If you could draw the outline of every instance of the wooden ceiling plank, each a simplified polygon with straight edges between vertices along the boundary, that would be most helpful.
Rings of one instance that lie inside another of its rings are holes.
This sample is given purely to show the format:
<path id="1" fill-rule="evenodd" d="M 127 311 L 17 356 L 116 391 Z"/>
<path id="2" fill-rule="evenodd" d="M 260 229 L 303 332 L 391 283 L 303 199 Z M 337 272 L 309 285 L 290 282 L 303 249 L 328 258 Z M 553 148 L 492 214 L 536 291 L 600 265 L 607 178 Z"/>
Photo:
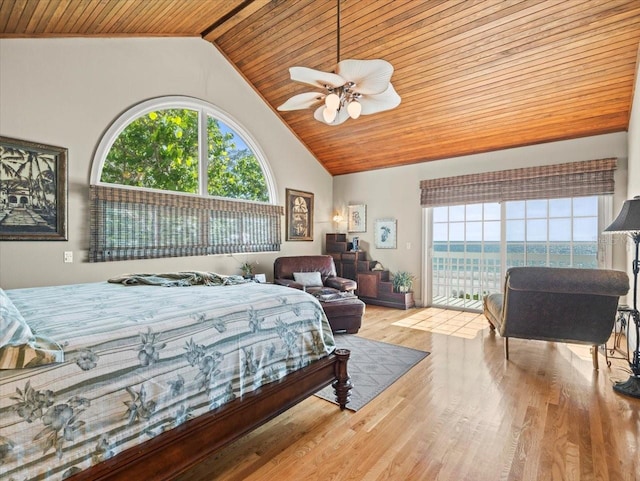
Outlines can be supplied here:
<path id="1" fill-rule="evenodd" d="M 542 116 L 530 115 L 514 115 L 510 117 L 505 117 L 506 122 L 496 122 L 492 117 L 482 121 L 476 122 L 458 120 L 453 128 L 443 128 L 423 126 L 419 129 L 415 129 L 415 135 L 409 135 L 405 133 L 403 138 L 399 139 L 393 132 L 386 132 L 380 139 L 384 146 L 380 152 L 393 151 L 395 145 L 417 145 L 421 142 L 410 141 L 413 136 L 417 139 L 422 138 L 422 143 L 428 143 L 436 141 L 441 138 L 445 140 L 455 139 L 462 140 L 468 138 L 474 138 L 480 135 L 488 135 L 492 132 L 501 133 L 508 137 L 510 129 L 526 127 L 532 131 L 542 129 L 551 124 L 566 124 L 566 128 L 570 130 L 594 117 L 599 117 L 616 114 L 621 111 L 613 104 L 597 109 L 597 115 L 588 109 L 576 111 L 570 107 L 564 109 L 562 105 L 559 109 L 560 115 L 551 118 Z M 324 143 L 320 142 L 316 149 L 321 156 L 332 154 L 337 148 L 332 148 Z M 366 143 L 369 147 L 377 150 L 381 148 L 379 144 Z M 424 135 L 424 131 L 431 132 L 427 140 Z M 446 134 L 438 136 L 437 132 L 443 132 Z M 338 147 L 338 154 L 342 147 Z"/>
<path id="2" fill-rule="evenodd" d="M 112 33 L 112 25 L 122 22 L 122 18 L 130 16 L 135 5 L 135 0 L 121 0 L 118 2 L 114 3 L 109 11 L 103 13 L 102 17 L 97 20 L 97 33 L 104 35 Z"/>
<path id="3" fill-rule="evenodd" d="M 498 86 L 507 86 L 513 83 L 522 83 L 522 88 L 529 88 L 528 84 L 540 81 L 537 77 L 547 75 L 547 71 L 562 78 L 573 78 L 571 67 L 577 59 L 584 59 L 589 68 L 594 70 L 600 68 L 600 65 L 615 65 L 619 63 L 627 63 L 627 59 L 612 47 L 607 46 L 593 49 L 591 55 L 586 53 L 569 57 L 564 57 L 542 59 L 534 63 L 530 62 L 529 67 L 523 68 L 519 65 L 515 66 L 512 73 L 504 73 L 492 72 L 490 85 L 484 89 L 494 89 Z M 485 83 L 482 78 L 453 77 L 449 83 L 441 83 L 437 85 L 447 87 L 445 92 L 441 87 L 428 89 L 428 93 L 419 94 L 427 99 L 441 99 L 446 91 L 451 91 L 454 95 L 459 95 L 460 90 L 473 89 L 478 92 L 477 82 L 481 81 Z M 635 40 L 623 33 L 620 41 L 613 46 L 628 46 L 635 50 Z M 400 85 L 407 94 L 415 90 L 423 91 L 422 84 L 429 85 L 421 80 L 420 83 Z M 288 87 L 282 87 L 279 89 L 287 91 Z M 520 77 L 526 77 L 530 81 L 525 81 Z M 396 89 L 400 89 L 399 84 L 396 83 Z M 585 65 L 583 61 L 578 65 Z M 274 94 L 280 91 L 274 90 Z M 546 68 L 543 73 L 542 67 Z M 441 79 L 442 82 L 447 79 Z"/>
<path id="4" fill-rule="evenodd" d="M 364 170 L 377 169 L 438 160 L 466 155 L 470 155 L 509 148 L 513 148 L 542 143 L 549 141 L 556 141 L 585 136 L 599 135 L 619 131 L 621 130 L 609 126 L 615 123 L 616 117 L 619 124 L 619 115 L 614 118 L 594 118 L 590 125 L 579 130 L 578 134 L 567 132 L 555 127 L 548 131 L 543 131 L 537 137 L 531 137 L 529 129 L 523 129 L 512 133 L 506 138 L 501 134 L 473 139 L 454 139 L 445 144 L 432 144 L 423 142 L 419 147 L 409 150 L 402 149 L 399 156 L 394 154 L 390 158 L 375 151 L 367 152 L 359 158 L 366 159 L 366 164 L 357 165 L 357 158 L 353 163 L 338 159 L 329 163 L 324 167 L 338 175 L 358 172 Z M 452 157 L 451 152 L 458 153 Z M 601 119 L 603 125 L 598 124 Z"/>
<path id="5" fill-rule="evenodd" d="M 450 61 L 451 61 L 451 60 L 450 56 L 445 57 Z M 415 55 L 415 49 L 413 49 L 412 52 L 413 55 Z M 258 79 L 254 79 L 254 81 L 256 80 Z M 398 67 L 400 67 L 399 65 Z"/>
<path id="6" fill-rule="evenodd" d="M 467 63 L 470 58 L 469 52 L 475 52 L 478 54 L 476 47 L 482 40 L 474 37 L 467 42 L 468 48 L 463 47 L 466 44 L 453 44 L 456 50 L 452 51 L 443 48 L 442 44 L 438 43 L 438 56 L 430 55 L 428 65 L 431 69 L 437 65 L 446 64 L 450 62 L 452 57 L 460 57 Z M 510 30 L 510 36 L 500 34 L 503 38 L 502 43 L 495 40 L 496 34 L 492 33 L 491 51 L 484 48 L 479 52 L 487 51 L 494 55 L 498 55 L 503 58 L 507 53 L 509 59 L 512 55 L 513 49 L 518 45 L 528 45 L 531 50 L 531 39 L 529 34 L 521 34 L 519 43 L 514 43 L 511 39 L 516 38 L 517 34 Z M 415 64 L 415 53 L 408 46 L 403 55 L 410 55 L 413 63 Z M 541 41 L 548 44 L 555 42 L 553 34 L 550 38 L 543 35 Z M 400 63 L 400 55 L 395 55 L 394 64 Z M 581 32 L 588 33 L 594 29 L 580 29 Z M 505 46 L 501 51 L 497 46 Z M 571 37 L 567 37 L 565 41 L 570 41 Z M 479 59 L 472 59 L 470 60 L 479 61 Z"/>
<path id="7" fill-rule="evenodd" d="M 482 99 L 488 94 L 486 101 L 496 98 L 495 93 L 500 92 L 504 95 L 510 95 L 515 97 L 522 93 L 534 88 L 548 88 L 554 97 L 561 97 L 579 89 L 583 81 L 592 82 L 597 82 L 602 78 L 612 83 L 617 78 L 630 73 L 631 63 L 622 64 L 618 67 L 614 66 L 608 66 L 603 60 L 601 69 L 592 70 L 586 74 L 579 69 L 567 70 L 563 72 L 563 76 L 558 77 L 539 75 L 537 81 L 533 77 L 524 82 L 519 82 L 517 78 L 507 78 L 503 81 L 475 87 L 474 83 L 462 88 L 457 83 L 457 88 L 444 91 L 434 93 L 429 97 L 416 97 L 422 102 L 436 104 L 461 97 L 468 98 L 472 97 Z M 412 97 L 410 93 L 405 96 L 406 102 L 410 102 Z"/>
<path id="8" fill-rule="evenodd" d="M 42 23 L 47 24 L 50 20 L 52 14 L 56 6 L 54 1 L 44 0 L 40 0 L 36 5 L 26 26 L 25 27 L 25 34 L 40 34 L 42 30 L 38 27 Z"/>
<path id="9" fill-rule="evenodd" d="M 532 129 L 527 125 L 520 125 L 516 126 L 508 126 L 508 130 L 504 130 L 488 133 L 475 131 L 475 135 L 469 136 L 454 137 L 448 136 L 442 141 L 423 136 L 423 144 L 414 143 L 415 147 L 408 149 L 403 149 L 401 155 L 415 159 L 419 158 L 419 153 L 433 149 L 445 149 L 449 151 L 457 145 L 471 144 L 480 145 L 490 139 L 498 139 L 502 137 L 502 142 L 510 148 L 526 145 L 531 141 Z M 581 133 L 588 131 L 591 135 L 598 135 L 602 133 L 606 133 L 623 130 L 622 114 L 617 113 L 592 117 L 589 122 L 580 128 Z M 538 127 L 532 132 L 539 135 L 538 139 L 543 139 L 555 133 L 561 132 L 562 137 L 571 137 L 570 130 L 567 130 L 567 121 Z M 376 151 L 372 151 L 370 157 L 379 155 Z M 430 156 L 429 160 L 436 160 Z M 484 147 L 479 151 L 485 151 Z M 492 148 L 488 150 L 496 150 Z"/>
<path id="10" fill-rule="evenodd" d="M 73 11 L 72 5 L 72 0 L 60 0 L 55 2 L 55 9 L 47 20 L 46 25 L 41 22 L 38 26 L 39 31 L 42 36 L 46 36 L 56 32 L 59 27 L 60 22 L 65 20 L 69 14 L 68 12 Z"/>
<path id="11" fill-rule="evenodd" d="M 2 4 L 2 8 L 0 10 L 0 35 L 5 36 L 15 32 L 15 25 L 17 25 L 20 15 L 20 13 L 24 7 L 26 0 L 17 0 L 19 1 L 12 0 L 11 2 L 7 1 Z"/>
<path id="12" fill-rule="evenodd" d="M 26 28 L 28 24 L 32 17 L 32 15 L 38 4 L 34 2 L 28 2 L 24 3 L 18 1 L 16 5 L 21 4 L 22 6 L 19 17 L 15 26 L 15 31 L 22 35 L 26 33 Z"/>
<path id="13" fill-rule="evenodd" d="M 126 10 L 122 8 L 118 15 L 111 15 L 110 21 L 103 23 L 103 29 L 107 35 L 130 35 L 138 32 L 149 33 L 145 30 L 139 30 L 133 27 L 142 18 L 156 18 L 158 13 L 162 11 L 162 7 L 166 5 L 163 1 L 147 2 L 143 0 L 128 0 Z"/>
<path id="14" fill-rule="evenodd" d="M 414 122 L 407 124 L 414 127 L 396 126 L 387 121 L 387 128 L 381 133 L 377 135 L 374 141 L 365 143 L 384 150 L 396 145 L 410 145 L 414 132 L 422 134 L 425 130 L 445 132 L 447 137 L 463 138 L 477 131 L 495 130 L 499 131 L 507 129 L 512 125 L 525 124 L 533 128 L 539 128 L 547 124 L 570 118 L 572 122 L 580 123 L 596 115 L 619 112 L 626 112 L 626 100 L 622 94 L 615 98 L 602 98 L 592 102 L 590 109 L 587 101 L 579 105 L 574 105 L 569 102 L 553 104 L 553 112 L 545 114 L 534 108 L 505 110 L 501 114 L 496 113 L 476 117 L 455 115 L 449 117 L 446 122 L 434 122 L 430 119 L 424 122 Z M 327 154 L 335 150 L 327 143 L 326 135 L 313 138 L 305 137 L 310 145 L 317 144 L 318 154 Z M 357 138 L 356 134 L 351 133 L 351 137 Z"/>
<path id="15" fill-rule="evenodd" d="M 277 33 L 270 36 L 268 42 L 264 42 L 261 38 L 249 39 L 235 55 L 239 57 L 236 63 L 241 68 L 247 67 L 260 73 L 264 65 L 278 62 L 282 66 L 282 52 L 289 58 L 301 59 L 309 55 L 309 47 L 299 41 L 302 26 L 292 20 L 291 23 L 279 29 Z M 319 12 L 314 7 L 300 12 L 305 15 L 298 20 L 305 25 L 304 29 L 314 33 L 313 51 L 324 53 L 320 56 L 325 62 L 330 61 L 332 66 L 335 66 L 336 49 L 335 38 L 335 33 L 323 27 L 331 16 L 331 12 L 326 10 Z M 274 44 L 278 45 L 277 49 L 267 47 Z M 229 51 L 224 44 L 220 44 L 225 51 Z M 300 55 L 300 51 L 304 51 L 304 55 Z M 274 57 L 281 54 L 280 58 Z M 233 52 L 228 52 L 233 56 Z M 308 16 L 309 21 L 305 20 Z M 266 57 L 267 62 L 263 61 Z"/>
<path id="16" fill-rule="evenodd" d="M 412 107 L 421 112 L 422 118 L 428 118 L 429 122 L 436 122 L 440 119 L 445 119 L 458 114 L 490 116 L 495 111 L 507 108 L 516 109 L 532 105 L 540 111 L 540 103 L 552 103 L 557 96 L 549 87 L 540 87 L 527 94 L 527 96 L 521 95 L 515 97 L 506 92 L 501 98 L 498 94 L 494 99 L 487 99 L 480 96 L 477 101 L 470 99 L 456 103 L 452 102 L 444 102 L 438 105 L 425 103 L 411 103 Z M 566 94 L 562 98 L 573 99 L 586 99 L 590 101 L 603 90 L 609 95 L 622 96 L 628 91 L 634 81 L 631 75 L 625 78 L 617 79 L 615 83 L 605 82 L 587 85 L 582 89 Z"/>
<path id="17" fill-rule="evenodd" d="M 73 32 L 75 26 L 81 19 L 85 10 L 88 6 L 86 2 L 78 2 L 70 1 L 67 7 L 58 21 L 55 25 L 51 25 L 48 33 L 55 35 L 55 34 L 62 35 Z"/>
<path id="18" fill-rule="evenodd" d="M 405 24 L 394 25 L 396 30 L 386 29 L 383 35 L 376 35 L 374 40 L 366 43 L 366 52 L 373 57 L 378 57 L 384 52 L 394 51 L 394 45 L 414 45 L 419 42 L 428 45 L 437 45 L 438 49 L 443 49 L 452 43 L 457 42 L 471 43 L 470 38 L 474 35 L 482 35 L 485 31 L 490 30 L 492 25 L 491 21 L 499 22 L 505 14 L 521 13 L 522 8 L 534 9 L 538 12 L 543 8 L 531 2 L 520 1 L 522 2 L 512 3 L 506 10 L 501 3 L 492 5 L 492 10 L 486 10 L 481 3 L 476 10 L 469 9 L 466 3 L 458 10 L 465 15 L 455 15 L 450 9 L 443 13 L 447 15 L 437 19 L 427 25 L 422 21 L 411 19 L 411 23 L 408 28 L 397 29 Z M 420 31 L 420 35 L 416 39 L 415 31 Z M 390 58 L 394 58 L 394 55 L 386 54 Z"/>
<path id="19" fill-rule="evenodd" d="M 203 37 L 206 40 L 212 42 L 216 42 L 218 38 L 248 18 L 267 5 L 270 0 L 254 0 L 253 2 L 231 18 Z"/>
<path id="20" fill-rule="evenodd" d="M 383 150 L 397 144 L 411 144 L 407 140 L 411 138 L 413 132 L 421 133 L 425 130 L 446 132 L 447 136 L 461 138 L 476 131 L 484 131 L 490 129 L 501 130 L 508 129 L 511 125 L 524 124 L 534 128 L 563 119 L 570 119 L 574 123 L 597 115 L 624 110 L 626 100 L 622 94 L 617 98 L 604 98 L 592 103 L 591 109 L 588 101 L 583 102 L 584 108 L 578 109 L 569 101 L 553 105 L 553 112 L 545 115 L 535 109 L 522 110 L 514 109 L 497 114 L 474 117 L 450 116 L 450 123 L 414 122 L 408 123 L 414 127 L 399 126 L 389 123 L 383 131 L 376 136 L 375 142 L 370 142 L 366 145 L 383 146 Z M 328 153 L 336 150 L 327 140 L 326 135 L 317 137 L 305 136 L 306 140 L 312 145 L 317 142 L 318 153 L 323 155 L 325 148 Z M 357 138 L 357 134 L 350 129 L 351 137 Z"/>
<path id="21" fill-rule="evenodd" d="M 279 26 L 291 24 L 299 15 L 300 11 L 308 11 L 308 7 L 320 11 L 326 11 L 327 7 L 327 0 L 320 1 L 308 0 L 299 0 L 295 2 L 295 10 L 291 11 L 286 8 L 287 4 L 284 2 L 271 2 L 262 8 L 242 22 L 234 29 L 218 38 L 217 43 L 224 48 L 225 52 L 232 52 L 244 47 L 249 48 L 253 39 L 263 37 L 267 38 L 278 37 Z"/>
<path id="22" fill-rule="evenodd" d="M 268 21 L 264 19 L 261 31 L 254 30 L 249 34 L 243 34 L 244 30 L 239 31 L 239 35 L 230 38 L 226 36 L 221 37 L 217 43 L 232 57 L 238 57 L 236 62 L 242 62 L 247 58 L 254 59 L 256 52 L 266 52 L 272 54 L 274 50 L 286 51 L 297 45 L 303 46 L 309 44 L 304 40 L 309 37 L 315 39 L 310 44 L 316 44 L 325 49 L 330 48 L 335 53 L 335 28 L 326 28 L 333 16 L 331 9 L 323 8 L 318 8 L 316 4 L 310 3 L 303 5 L 294 12 L 287 15 L 285 11 L 278 14 L 272 11 L 272 15 Z M 332 38 L 333 42 L 327 43 L 324 38 Z M 243 38 L 240 43 L 237 38 Z M 273 49 L 274 44 L 277 48 Z"/>
<path id="23" fill-rule="evenodd" d="M 211 23 L 209 18 L 217 18 L 223 15 L 227 8 L 233 8 L 235 2 L 220 0 L 209 0 L 208 2 L 186 3 L 182 7 L 187 14 L 177 16 L 173 16 L 171 24 L 172 28 L 168 29 L 167 32 L 177 34 L 188 34 L 200 36 L 202 31 L 206 29 Z M 186 4 L 190 7 L 187 11 Z"/>
<path id="24" fill-rule="evenodd" d="M 466 52 L 464 55 L 462 63 L 456 63 L 456 57 L 452 58 L 452 55 L 448 52 L 440 54 L 437 58 L 432 57 L 428 65 L 425 69 L 418 67 L 418 70 L 424 75 L 431 74 L 435 74 L 436 68 L 450 65 L 453 63 L 458 68 L 462 68 L 468 61 L 470 57 Z M 571 37 L 555 43 L 548 42 L 540 51 L 555 49 L 558 45 L 572 45 L 572 37 Z M 512 55 L 506 56 L 500 52 L 496 52 L 496 58 L 504 63 L 506 61 L 513 62 L 517 57 Z M 618 27 L 614 25 L 610 29 L 606 28 L 604 32 L 614 31 Z M 586 39 L 592 33 L 585 30 L 584 34 Z M 525 54 L 521 53 L 518 57 L 529 58 Z M 529 50 L 528 54 L 531 55 L 533 51 Z M 397 60 L 395 63 L 398 64 Z"/>
<path id="25" fill-rule="evenodd" d="M 110 3 L 113 0 L 86 0 L 87 6 L 84 10 L 82 15 L 78 20 L 74 26 L 74 31 L 69 33 L 88 35 L 95 34 L 95 23 L 96 19 L 101 13 Z"/>
<path id="26" fill-rule="evenodd" d="M 533 67 L 509 74 L 498 72 L 484 78 L 475 77 L 462 79 L 453 78 L 449 79 L 443 79 L 426 90 L 421 84 L 411 85 L 403 85 L 403 92 L 405 98 L 415 92 L 420 92 L 420 97 L 429 101 L 436 101 L 450 95 L 458 96 L 467 91 L 472 91 L 476 94 L 503 89 L 523 90 L 541 83 L 555 83 L 572 81 L 581 76 L 589 77 L 594 75 L 611 74 L 619 74 L 621 70 L 613 70 L 619 65 L 623 66 L 623 71 L 631 69 L 631 56 L 624 56 L 617 52 L 613 51 L 595 55 L 590 59 L 588 64 L 576 62 L 562 64 L 561 59 L 547 65 L 546 69 Z M 613 58 L 610 56 L 617 53 Z M 490 79 L 489 83 L 486 79 Z"/>
<path id="27" fill-rule="evenodd" d="M 163 25 L 172 19 L 176 12 L 180 7 L 176 4 L 175 0 L 163 0 L 162 10 L 159 10 L 153 18 L 149 18 L 146 14 L 144 19 L 145 21 L 139 28 L 143 29 L 147 32 L 151 33 L 163 30 Z"/>

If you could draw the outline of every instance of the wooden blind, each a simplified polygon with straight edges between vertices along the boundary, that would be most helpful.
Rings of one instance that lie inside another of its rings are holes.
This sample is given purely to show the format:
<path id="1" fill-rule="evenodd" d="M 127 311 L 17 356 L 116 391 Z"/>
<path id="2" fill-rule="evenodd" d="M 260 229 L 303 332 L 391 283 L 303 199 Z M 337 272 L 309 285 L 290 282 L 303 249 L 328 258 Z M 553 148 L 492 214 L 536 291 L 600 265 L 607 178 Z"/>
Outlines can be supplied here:
<path id="1" fill-rule="evenodd" d="M 617 163 L 616 158 L 602 159 L 482 173 L 435 179 L 422 180 L 420 184 L 421 192 L 421 206 L 426 207 L 517 200 L 584 196 L 606 194 L 612 194 L 614 190 L 614 173 Z"/>
<path id="2" fill-rule="evenodd" d="M 207 198 L 94 185 L 90 187 L 90 242 L 89 261 L 94 262 L 248 252 L 280 251 L 281 242 L 281 218 L 285 210 L 282 206 L 224 199 Z"/>

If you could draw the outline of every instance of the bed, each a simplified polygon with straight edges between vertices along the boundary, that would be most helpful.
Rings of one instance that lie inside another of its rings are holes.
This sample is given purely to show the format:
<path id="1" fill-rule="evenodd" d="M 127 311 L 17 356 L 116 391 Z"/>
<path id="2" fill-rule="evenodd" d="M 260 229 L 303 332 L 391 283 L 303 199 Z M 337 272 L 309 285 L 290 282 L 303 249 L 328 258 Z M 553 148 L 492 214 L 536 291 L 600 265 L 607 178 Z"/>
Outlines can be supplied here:
<path id="1" fill-rule="evenodd" d="M 4 328 L 10 316 L 21 316 L 30 339 L 28 352 L 1 357 L 0 361 L 26 367 L 0 370 L 0 472 L 4 480 L 173 479 L 217 450 L 326 386 L 333 383 L 342 410 L 348 401 L 350 384 L 347 372 L 348 351 L 336 349 L 331 330 L 319 302 L 307 293 L 277 285 L 252 283 L 218 286 L 165 287 L 101 282 L 95 283 L 0 291 Z M 13 337 L 26 334 L 13 329 Z"/>

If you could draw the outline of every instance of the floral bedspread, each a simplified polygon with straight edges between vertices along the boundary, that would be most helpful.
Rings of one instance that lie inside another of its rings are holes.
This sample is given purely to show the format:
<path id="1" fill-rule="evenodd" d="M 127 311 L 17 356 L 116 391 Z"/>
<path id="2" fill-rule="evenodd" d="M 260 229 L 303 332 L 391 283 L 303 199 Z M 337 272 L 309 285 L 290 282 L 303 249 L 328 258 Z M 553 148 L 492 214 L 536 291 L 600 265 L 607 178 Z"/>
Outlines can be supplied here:
<path id="1" fill-rule="evenodd" d="M 317 300 L 302 291 L 275 285 L 254 283 L 228 286 L 155 287 L 102 283 L 10 290 L 6 292 L 35 333 L 48 336 L 64 346 L 65 362 L 35 368 L 0 371 L 0 471 L 2 479 L 21 481 L 28 479 L 60 480 L 210 410 L 328 355 L 335 347 L 329 324 Z"/>

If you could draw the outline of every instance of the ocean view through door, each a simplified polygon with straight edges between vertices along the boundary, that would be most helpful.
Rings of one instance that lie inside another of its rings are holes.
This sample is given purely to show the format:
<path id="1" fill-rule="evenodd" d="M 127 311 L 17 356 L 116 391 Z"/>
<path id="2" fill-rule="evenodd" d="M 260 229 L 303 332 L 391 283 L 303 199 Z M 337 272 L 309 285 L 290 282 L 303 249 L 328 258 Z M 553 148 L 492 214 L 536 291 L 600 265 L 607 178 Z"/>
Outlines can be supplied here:
<path id="1" fill-rule="evenodd" d="M 436 306 L 475 310 L 482 309 L 482 297 L 488 293 L 501 291 L 506 268 L 517 266 L 536 266 L 594 268 L 599 267 L 599 220 L 602 216 L 602 204 L 597 196 L 485 203 L 438 207 L 432 209 L 430 228 L 431 239 L 430 250 L 430 273 L 431 305 Z"/>

